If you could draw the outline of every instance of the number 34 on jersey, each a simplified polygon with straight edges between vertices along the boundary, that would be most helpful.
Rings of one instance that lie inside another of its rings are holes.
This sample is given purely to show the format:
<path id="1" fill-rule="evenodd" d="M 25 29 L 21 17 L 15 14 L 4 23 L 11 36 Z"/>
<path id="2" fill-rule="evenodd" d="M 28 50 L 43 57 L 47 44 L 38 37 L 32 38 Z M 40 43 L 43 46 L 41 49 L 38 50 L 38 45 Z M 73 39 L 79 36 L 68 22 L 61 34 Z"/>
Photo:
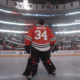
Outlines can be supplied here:
<path id="1" fill-rule="evenodd" d="M 47 31 L 44 31 L 42 34 L 40 30 L 36 30 L 35 33 L 37 33 L 37 36 L 34 38 L 37 40 L 41 39 L 41 37 L 43 37 L 45 41 L 46 39 L 47 41 Z"/>

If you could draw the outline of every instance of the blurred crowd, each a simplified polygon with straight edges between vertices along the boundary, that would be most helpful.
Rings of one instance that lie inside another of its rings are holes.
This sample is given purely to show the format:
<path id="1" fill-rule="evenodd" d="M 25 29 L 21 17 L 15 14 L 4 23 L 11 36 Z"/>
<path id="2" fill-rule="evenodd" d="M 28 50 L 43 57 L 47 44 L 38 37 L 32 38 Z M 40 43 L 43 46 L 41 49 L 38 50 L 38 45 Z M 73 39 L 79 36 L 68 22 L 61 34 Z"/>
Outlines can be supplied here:
<path id="1" fill-rule="evenodd" d="M 78 25 L 79 26 L 74 26 L 60 27 L 51 27 L 50 25 L 51 30 L 52 30 L 56 37 L 56 44 L 59 50 L 80 50 L 80 33 L 76 33 L 66 34 L 56 34 L 56 32 L 62 31 L 60 32 L 69 31 L 80 30 L 80 26 Z M 0 32 L 0 50 L 24 50 L 24 44 L 25 46 L 24 42 L 26 35 L 27 34 L 12 33 L 10 33 Z M 12 25 L 4 24 L 0 23 L 0 29 L 3 30 L 7 30 L 22 31 L 28 31 L 34 26 L 20 26 Z M 6 19 L 4 16 L 0 16 L 0 20 L 13 22 L 22 23 L 34 24 L 35 25 L 37 23 L 39 22 L 36 20 L 27 20 L 15 18 L 13 18 L 6 16 Z M 47 24 L 47 21 L 46 22 Z"/>
<path id="2" fill-rule="evenodd" d="M 20 34 L 14 33 L 16 34 L 12 33 L 6 33 L 0 32 L 0 50 L 24 50 L 24 44 L 25 46 L 24 42 L 26 35 L 27 34 Z M 56 38 L 56 44 L 59 50 L 80 50 L 80 33 L 75 33 L 77 34 L 73 33 L 75 34 L 55 34 Z"/>
<path id="3" fill-rule="evenodd" d="M 72 34 L 74 33 L 70 34 L 59 34 L 55 35 L 57 39 L 56 43 L 58 47 L 59 50 L 80 50 L 80 33 L 74 34 L 76 33 Z"/>

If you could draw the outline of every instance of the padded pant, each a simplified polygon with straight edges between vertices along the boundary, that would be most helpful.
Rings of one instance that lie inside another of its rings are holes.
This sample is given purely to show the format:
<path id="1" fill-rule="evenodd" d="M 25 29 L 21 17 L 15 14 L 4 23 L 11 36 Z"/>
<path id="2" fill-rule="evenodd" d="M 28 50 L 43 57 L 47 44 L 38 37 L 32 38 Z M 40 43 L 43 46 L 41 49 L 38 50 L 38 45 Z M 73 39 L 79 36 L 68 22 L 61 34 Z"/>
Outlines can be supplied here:
<path id="1" fill-rule="evenodd" d="M 50 54 L 51 50 L 50 49 L 47 51 L 40 51 L 36 49 L 33 47 L 31 47 L 31 51 L 30 58 L 28 60 L 27 66 L 25 72 L 24 71 L 23 75 L 27 76 L 31 74 L 32 72 L 32 77 L 37 74 L 38 66 L 37 62 L 38 64 L 40 60 L 41 60 L 48 73 L 50 74 L 54 73 L 52 72 L 56 70 L 54 69 L 56 69 L 54 65 L 51 61 L 50 58 Z"/>

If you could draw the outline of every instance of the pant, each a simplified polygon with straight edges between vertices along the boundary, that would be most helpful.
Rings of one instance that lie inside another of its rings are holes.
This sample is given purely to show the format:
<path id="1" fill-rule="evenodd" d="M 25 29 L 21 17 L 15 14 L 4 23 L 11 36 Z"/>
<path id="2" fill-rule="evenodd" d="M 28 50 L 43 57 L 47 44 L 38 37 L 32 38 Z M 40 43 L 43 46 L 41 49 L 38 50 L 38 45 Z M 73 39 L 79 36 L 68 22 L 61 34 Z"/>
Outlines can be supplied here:
<path id="1" fill-rule="evenodd" d="M 48 74 L 52 74 L 53 72 L 54 70 L 55 72 L 55 68 L 56 69 L 54 65 L 51 61 L 50 58 L 50 54 L 51 50 L 45 51 L 40 51 L 36 49 L 33 47 L 31 47 L 31 53 L 29 58 L 28 61 L 26 69 L 23 74 L 23 75 L 28 76 L 32 74 L 32 77 L 37 74 L 38 64 L 41 58 L 41 60 L 44 66 L 48 73 Z"/>

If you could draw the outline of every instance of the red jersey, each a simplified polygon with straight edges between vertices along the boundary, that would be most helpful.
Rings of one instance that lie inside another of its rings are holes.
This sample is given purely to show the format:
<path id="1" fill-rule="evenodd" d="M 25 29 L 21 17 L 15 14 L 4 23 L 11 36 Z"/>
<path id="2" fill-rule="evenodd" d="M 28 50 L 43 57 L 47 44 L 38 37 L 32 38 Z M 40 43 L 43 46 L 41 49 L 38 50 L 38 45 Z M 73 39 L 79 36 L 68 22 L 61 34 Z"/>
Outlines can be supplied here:
<path id="1" fill-rule="evenodd" d="M 55 41 L 56 39 L 54 35 L 49 27 L 40 25 L 41 26 L 35 26 L 30 29 L 25 39 L 25 43 L 27 46 L 31 45 L 32 46 L 38 50 L 43 51 L 49 50 L 50 49 L 50 45 L 56 44 L 55 43 Z"/>

